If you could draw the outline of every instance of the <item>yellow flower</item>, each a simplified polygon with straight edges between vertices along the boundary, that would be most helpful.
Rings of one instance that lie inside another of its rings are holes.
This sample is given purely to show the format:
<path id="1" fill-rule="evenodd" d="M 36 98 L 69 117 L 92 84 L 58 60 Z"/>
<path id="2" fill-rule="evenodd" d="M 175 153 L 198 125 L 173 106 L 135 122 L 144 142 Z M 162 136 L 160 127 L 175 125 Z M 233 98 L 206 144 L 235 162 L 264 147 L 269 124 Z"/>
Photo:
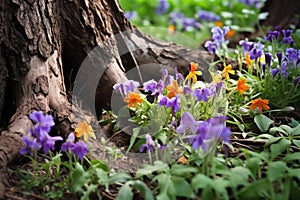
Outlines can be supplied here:
<path id="1" fill-rule="evenodd" d="M 226 80 L 229 80 L 230 79 L 229 74 L 229 73 L 234 75 L 236 73 L 234 72 L 236 71 L 232 70 L 232 66 L 230 63 L 227 67 L 224 63 L 224 68 L 222 72 L 222 73 Z"/>
<path id="2" fill-rule="evenodd" d="M 88 141 L 88 137 L 89 135 L 94 138 L 96 138 L 94 132 L 93 128 L 85 121 L 83 122 L 78 122 L 78 128 L 75 129 L 75 132 L 76 138 L 80 138 L 83 134 L 84 138 L 84 141 Z"/>
<path id="3" fill-rule="evenodd" d="M 128 103 L 128 108 L 129 108 L 133 106 L 136 108 L 137 108 L 137 103 L 142 103 L 142 99 L 139 94 L 131 92 L 130 91 L 128 97 L 124 98 L 124 101 Z"/>
<path id="4" fill-rule="evenodd" d="M 237 81 L 237 89 L 240 93 L 241 95 L 245 93 L 245 91 L 249 89 L 249 87 L 246 83 L 246 79 L 244 77 L 242 78 L 241 79 Z"/>
<path id="5" fill-rule="evenodd" d="M 257 107 L 260 111 L 261 113 L 264 108 L 266 111 L 270 109 L 270 107 L 268 105 L 268 101 L 269 100 L 265 99 L 257 98 L 259 99 L 251 100 L 251 105 L 249 107 L 250 110 L 255 110 Z"/>
<path id="6" fill-rule="evenodd" d="M 167 86 L 166 85 L 166 89 L 170 91 L 167 96 L 169 98 L 175 97 L 177 94 L 181 94 L 183 93 L 182 89 L 180 89 L 176 80 L 173 80 L 172 84 Z"/>
<path id="7" fill-rule="evenodd" d="M 173 25 L 170 25 L 168 28 L 168 30 L 171 35 L 175 33 L 176 29 L 177 28 Z"/>
<path id="8" fill-rule="evenodd" d="M 215 84 L 219 83 L 220 81 L 221 83 L 222 75 L 219 73 L 216 74 L 216 75 L 212 72 L 209 70 L 209 72 L 212 78 L 212 82 Z"/>
<path id="9" fill-rule="evenodd" d="M 250 59 L 250 56 L 248 50 L 245 54 L 245 61 L 247 65 L 248 69 L 250 67 L 253 61 L 253 60 Z"/>
<path id="10" fill-rule="evenodd" d="M 200 71 L 196 71 L 198 68 L 198 64 L 193 62 L 191 62 L 189 66 L 189 71 L 190 71 L 187 77 L 185 78 L 189 80 L 189 79 L 193 79 L 193 82 L 196 83 L 197 81 L 197 75 L 200 75 L 198 76 L 202 75 L 202 72 Z"/>

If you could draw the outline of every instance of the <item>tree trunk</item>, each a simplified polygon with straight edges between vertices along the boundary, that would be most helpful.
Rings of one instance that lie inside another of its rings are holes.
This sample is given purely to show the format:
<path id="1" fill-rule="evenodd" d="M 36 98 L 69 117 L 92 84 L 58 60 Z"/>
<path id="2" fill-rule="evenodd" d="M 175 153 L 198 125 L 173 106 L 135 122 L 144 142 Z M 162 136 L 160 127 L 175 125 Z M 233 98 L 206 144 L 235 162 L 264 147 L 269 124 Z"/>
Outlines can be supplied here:
<path id="1" fill-rule="evenodd" d="M 54 116 L 56 125 L 51 133 L 65 137 L 74 129 L 74 124 L 78 121 L 89 119 L 97 126 L 97 121 L 94 116 L 97 112 L 91 112 L 93 117 L 89 118 L 81 109 L 101 111 L 102 108 L 109 108 L 113 84 L 125 79 L 127 71 L 138 66 L 153 63 L 161 64 L 180 68 L 178 69 L 186 74 L 188 63 L 192 61 L 199 62 L 202 68 L 208 67 L 205 61 L 209 56 L 201 50 L 192 50 L 173 44 L 154 40 L 130 25 L 116 0 L 87 0 L 83 1 L 77 0 L 73 1 L 69 0 L 2 0 L 0 11 L 1 15 L 0 22 L 1 31 L 0 74 L 0 158 L 0 199 L 4 196 L 5 189 L 8 185 L 6 169 L 8 164 L 14 160 L 23 144 L 22 137 L 27 134 L 32 124 L 28 116 L 33 110 L 41 110 Z M 128 169 L 132 162 L 137 163 L 143 159 L 143 155 L 139 156 L 128 154 L 126 159 L 118 160 L 113 164 L 119 169 Z M 99 127 L 97 133 L 97 140 L 90 141 L 94 149 L 93 157 L 101 159 L 107 159 L 98 142 L 100 137 L 106 137 Z M 88 64 L 90 71 L 80 71 L 83 63 Z M 145 68 L 143 72 L 148 73 L 153 70 Z M 100 47 L 99 51 L 94 51 L 96 46 Z M 83 103 L 83 107 L 78 108 L 78 104 Z M 132 170 L 136 169 L 139 165 L 135 164 Z M 96 53 L 96 59 L 90 52 Z M 141 160 L 135 162 L 136 158 Z M 79 90 L 74 90 L 75 86 Z"/>
<path id="2" fill-rule="evenodd" d="M 283 28 L 289 28 L 289 25 L 293 24 L 297 26 L 299 29 L 300 25 L 300 19 L 299 21 L 300 13 L 300 1 L 296 0 L 288 0 L 290 1 L 282 0 L 268 0 L 265 5 L 263 9 L 262 7 L 262 12 L 268 12 L 269 14 L 267 18 L 263 23 L 263 25 L 274 27 L 279 26 Z"/>

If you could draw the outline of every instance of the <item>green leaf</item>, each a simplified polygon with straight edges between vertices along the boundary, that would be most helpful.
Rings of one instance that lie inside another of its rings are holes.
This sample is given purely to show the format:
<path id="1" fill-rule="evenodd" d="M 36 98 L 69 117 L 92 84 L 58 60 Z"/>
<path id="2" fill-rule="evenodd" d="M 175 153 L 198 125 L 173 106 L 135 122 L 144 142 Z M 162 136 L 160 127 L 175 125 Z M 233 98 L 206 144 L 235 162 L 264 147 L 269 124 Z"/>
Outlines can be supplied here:
<path id="1" fill-rule="evenodd" d="M 211 186 L 207 186 L 209 187 L 206 187 L 202 190 L 201 195 L 201 199 L 204 200 L 210 200 L 215 199 L 212 187 Z"/>
<path id="2" fill-rule="evenodd" d="M 100 160 L 92 160 L 91 163 L 92 168 L 96 169 L 95 168 L 104 170 L 104 171 L 108 172 L 109 170 L 108 166 L 107 165 L 104 161 Z"/>
<path id="3" fill-rule="evenodd" d="M 171 176 L 171 180 L 174 188 L 176 188 L 175 192 L 176 196 L 177 197 L 181 197 L 194 198 L 195 196 L 192 189 L 190 185 L 183 177 L 179 177 Z M 170 190 L 169 192 L 171 192 Z"/>
<path id="4" fill-rule="evenodd" d="M 133 183 L 130 181 L 128 182 L 121 187 L 118 193 L 117 200 L 131 200 L 133 199 L 133 195 L 132 188 L 129 186 Z"/>
<path id="5" fill-rule="evenodd" d="M 260 159 L 256 157 L 252 157 L 248 159 L 246 159 L 245 163 L 248 169 L 255 175 L 257 175 L 259 171 L 259 170 L 261 167 L 261 159 Z"/>
<path id="6" fill-rule="evenodd" d="M 293 136 L 295 136 L 300 135 L 300 123 L 299 125 L 292 129 L 291 134 Z"/>
<path id="7" fill-rule="evenodd" d="M 295 144 L 299 149 L 300 147 L 300 140 L 292 140 L 293 144 Z"/>
<path id="8" fill-rule="evenodd" d="M 128 148 L 126 152 L 126 155 L 128 153 L 134 144 L 136 139 L 137 139 L 137 135 L 138 136 L 140 132 L 142 127 L 135 127 L 137 128 L 133 128 L 133 134 L 130 138 L 130 143 Z"/>
<path id="9" fill-rule="evenodd" d="M 144 199 L 149 200 L 153 200 L 154 198 L 152 192 L 144 182 L 137 180 L 135 181 L 134 182 L 134 188 L 142 192 L 142 193 L 144 197 Z"/>
<path id="10" fill-rule="evenodd" d="M 270 186 L 270 184 L 267 179 L 264 179 L 257 181 L 250 184 L 246 186 L 239 190 L 238 194 L 239 194 L 240 199 L 270 199 L 265 195 L 270 193 L 270 188 L 273 186 Z"/>
<path id="11" fill-rule="evenodd" d="M 119 182 L 120 183 L 129 181 L 131 178 L 131 177 L 128 173 L 122 172 L 120 172 L 114 175 L 108 179 L 108 183 L 115 183 Z"/>
<path id="12" fill-rule="evenodd" d="M 254 116 L 254 121 L 260 130 L 260 131 L 264 133 L 265 132 L 269 129 L 270 126 L 273 122 L 274 121 L 262 114 L 258 114 Z"/>
<path id="13" fill-rule="evenodd" d="M 274 137 L 272 138 L 271 138 L 266 142 L 264 146 L 267 147 L 272 144 L 277 142 L 283 138 L 281 137 Z"/>
<path id="14" fill-rule="evenodd" d="M 90 174 L 84 170 L 83 166 L 76 162 L 75 164 L 75 168 L 73 172 L 72 178 L 73 180 L 73 185 L 72 187 L 73 191 L 77 192 L 82 190 L 82 188 L 88 181 L 89 183 L 90 178 Z"/>
<path id="15" fill-rule="evenodd" d="M 198 169 L 194 167 L 185 165 L 173 165 L 171 169 L 171 174 L 174 175 L 187 177 L 188 174 L 194 173 L 198 172 Z"/>
<path id="16" fill-rule="evenodd" d="M 279 143 L 273 144 L 270 146 L 271 156 L 272 159 L 276 158 L 278 156 L 289 148 L 290 148 L 291 141 L 287 139 L 283 138 L 278 142 Z"/>
<path id="17" fill-rule="evenodd" d="M 154 172 L 158 171 L 162 171 L 169 170 L 169 168 L 167 164 L 162 162 L 163 161 L 156 161 L 155 160 L 154 165 L 147 165 L 143 168 L 138 169 L 136 173 L 136 178 L 139 178 L 143 176 L 148 176 L 152 174 Z"/>
<path id="18" fill-rule="evenodd" d="M 300 124 L 298 121 L 293 118 L 291 118 L 291 122 L 289 124 L 290 127 L 294 128 Z"/>
<path id="19" fill-rule="evenodd" d="M 300 168 L 294 169 L 288 168 L 288 172 L 290 176 L 295 177 L 297 177 L 300 181 Z"/>
<path id="20" fill-rule="evenodd" d="M 286 155 L 283 160 L 287 162 L 290 161 L 298 161 L 300 158 L 300 152 L 294 152 L 296 153 L 291 153 Z"/>
<path id="21" fill-rule="evenodd" d="M 249 177 L 252 175 L 250 170 L 244 167 L 239 166 L 237 167 L 232 168 L 229 177 L 229 186 L 234 189 L 241 185 L 247 185 L 249 180 Z"/>
<path id="22" fill-rule="evenodd" d="M 195 190 L 202 189 L 210 186 L 211 185 L 212 185 L 213 180 L 207 176 L 203 174 L 198 174 L 192 179 L 191 184 L 191 185 L 194 191 Z"/>
<path id="23" fill-rule="evenodd" d="M 275 132 L 280 132 L 286 135 L 287 136 L 291 135 L 292 129 L 292 128 L 286 125 L 282 125 L 278 127 L 275 127 L 271 128 L 269 132 L 272 134 L 275 134 Z"/>
<path id="24" fill-rule="evenodd" d="M 227 188 L 229 184 L 229 181 L 224 179 L 225 178 L 217 178 L 219 179 L 214 179 L 212 185 L 216 193 L 218 193 L 219 198 L 220 197 L 224 197 L 220 199 L 223 199 L 228 200 L 229 198 Z"/>
<path id="25" fill-rule="evenodd" d="M 175 200 L 176 198 L 176 188 L 174 186 L 172 181 L 171 180 L 171 176 L 166 174 L 159 174 L 152 180 L 157 181 L 158 181 L 159 194 L 157 196 L 157 200 L 173 199 Z"/>
<path id="26" fill-rule="evenodd" d="M 286 170 L 287 168 L 286 163 L 285 163 L 281 161 L 276 161 L 274 162 L 270 162 L 268 166 L 267 175 L 268 180 L 270 180 L 272 182 L 276 180 L 278 180 L 286 176 Z"/>

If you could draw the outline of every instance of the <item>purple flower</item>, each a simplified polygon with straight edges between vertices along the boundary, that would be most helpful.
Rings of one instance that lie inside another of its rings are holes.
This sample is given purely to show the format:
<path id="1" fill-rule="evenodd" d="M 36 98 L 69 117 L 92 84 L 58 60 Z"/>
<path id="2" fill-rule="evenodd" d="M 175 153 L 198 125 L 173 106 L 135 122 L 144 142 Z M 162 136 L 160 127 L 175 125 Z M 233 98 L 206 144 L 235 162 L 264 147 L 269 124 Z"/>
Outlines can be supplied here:
<path id="1" fill-rule="evenodd" d="M 270 72 L 272 73 L 272 77 L 273 79 L 279 74 L 280 70 L 280 68 L 278 67 L 275 69 L 271 69 Z"/>
<path id="2" fill-rule="evenodd" d="M 113 89 L 121 94 L 123 97 L 128 95 L 130 91 L 131 92 L 136 92 L 138 86 L 140 85 L 139 82 L 131 80 L 126 80 L 126 81 L 122 83 L 118 83 L 113 86 Z"/>
<path id="3" fill-rule="evenodd" d="M 145 139 L 146 137 L 146 143 L 141 146 L 139 150 L 140 152 L 144 152 L 145 149 L 146 151 L 147 152 L 153 152 L 155 148 L 155 143 L 152 138 L 151 135 L 147 134 L 146 133 Z M 158 148 L 160 148 L 160 145 L 158 145 Z"/>
<path id="4" fill-rule="evenodd" d="M 84 143 L 80 141 L 81 142 L 77 142 L 73 145 L 72 149 L 72 153 L 75 155 L 77 155 L 77 156 L 81 161 L 85 155 L 89 152 L 89 150 Z"/>
<path id="5" fill-rule="evenodd" d="M 136 18 L 137 14 L 137 12 L 135 11 L 127 11 L 126 13 L 125 11 L 125 16 L 128 20 L 132 20 L 132 19 Z"/>
<path id="6" fill-rule="evenodd" d="M 227 127 L 223 127 L 220 137 L 221 137 L 222 141 L 229 143 L 230 142 L 231 130 Z"/>
<path id="7" fill-rule="evenodd" d="M 240 2 L 245 4 L 250 7 L 256 7 L 258 9 L 262 8 L 262 7 L 264 4 L 265 0 L 239 0 Z"/>
<path id="8" fill-rule="evenodd" d="M 41 142 L 43 150 L 44 153 L 47 154 L 49 153 L 50 149 L 54 150 L 55 142 L 58 141 L 62 141 L 63 139 L 62 137 L 58 136 L 51 137 L 48 133 L 45 135 L 45 139 L 42 141 Z"/>
<path id="9" fill-rule="evenodd" d="M 292 30 L 288 30 L 290 29 L 286 30 L 282 30 L 283 34 L 283 39 L 282 43 L 285 44 L 287 43 L 291 45 L 289 46 L 293 46 L 294 40 L 293 42 L 292 34 Z"/>
<path id="10" fill-rule="evenodd" d="M 165 14 L 168 10 L 170 6 L 167 0 L 158 0 L 158 4 L 155 10 L 155 14 Z"/>
<path id="11" fill-rule="evenodd" d="M 71 151 L 75 144 L 74 145 L 75 140 L 75 136 L 73 132 L 71 133 L 70 133 L 65 143 L 63 143 L 61 147 L 61 151 L 65 152 L 70 151 Z"/>
<path id="12" fill-rule="evenodd" d="M 182 134 L 186 132 L 186 129 L 188 129 L 193 133 L 195 133 L 197 130 L 199 125 L 199 121 L 196 121 L 193 116 L 193 115 L 188 112 L 184 112 L 181 117 L 180 122 L 180 126 L 178 126 L 176 130 L 177 132 Z"/>
<path id="13" fill-rule="evenodd" d="M 166 106 L 168 108 L 172 108 L 172 113 L 174 113 L 180 110 L 180 103 L 179 105 L 180 98 L 178 96 L 174 96 L 176 97 L 172 97 L 171 99 L 168 99 Z"/>
<path id="14" fill-rule="evenodd" d="M 259 42 L 255 44 L 254 47 L 255 48 L 253 48 L 249 51 L 250 57 L 251 60 L 255 60 L 261 57 L 263 53 L 263 49 L 264 45 L 263 45 Z"/>
<path id="15" fill-rule="evenodd" d="M 287 70 L 287 62 L 286 61 L 282 63 L 281 68 L 281 73 L 284 79 L 287 79 L 288 75 Z"/>
<path id="16" fill-rule="evenodd" d="M 219 16 L 212 12 L 201 10 L 200 9 L 197 13 L 198 19 L 201 20 L 210 22 L 211 21 L 216 21 L 220 20 L 220 16 Z"/>
<path id="17" fill-rule="evenodd" d="M 153 95 L 154 94 L 156 93 L 156 89 L 157 83 L 156 81 L 152 79 L 153 80 L 150 80 L 146 82 L 143 84 L 143 89 L 144 87 L 145 92 L 147 92 L 151 91 Z"/>
<path id="18" fill-rule="evenodd" d="M 207 88 L 203 88 L 199 89 L 195 89 L 194 92 L 194 96 L 195 96 L 197 101 L 201 101 L 202 100 L 204 102 L 208 102 L 208 101 L 210 94 L 210 90 Z"/>
<path id="19" fill-rule="evenodd" d="M 166 106 L 168 101 L 168 98 L 166 96 L 160 95 L 158 97 L 158 105 L 161 106 Z"/>
<path id="20" fill-rule="evenodd" d="M 212 37 L 217 44 L 221 44 L 224 40 L 225 35 L 228 33 L 229 29 L 229 27 L 228 26 L 224 26 L 223 29 L 223 30 L 219 27 L 215 26 L 217 27 L 213 27 L 211 30 L 212 34 Z"/>
<path id="21" fill-rule="evenodd" d="M 199 27 L 200 29 L 200 23 L 198 22 L 193 18 L 184 18 L 182 21 L 182 27 L 183 31 L 187 30 L 189 31 L 193 29 L 194 28 L 198 29 Z"/>
<path id="22" fill-rule="evenodd" d="M 271 42 L 274 40 L 277 41 L 278 38 L 280 34 L 281 33 L 277 30 L 271 31 L 273 30 L 269 30 L 268 34 L 269 35 L 265 36 L 265 40 L 267 40 Z"/>
<path id="23" fill-rule="evenodd" d="M 177 12 L 174 12 L 170 13 L 170 23 L 174 25 L 174 24 L 181 23 L 184 18 L 185 18 L 184 14 Z"/>
<path id="24" fill-rule="evenodd" d="M 266 64 L 269 68 L 271 66 L 272 56 L 273 55 L 269 53 L 265 53 L 265 58 Z"/>
<path id="25" fill-rule="evenodd" d="M 184 82 L 184 78 L 182 74 L 177 72 L 176 70 L 176 80 L 178 84 L 179 85 L 180 85 Z"/>
<path id="26" fill-rule="evenodd" d="M 190 86 L 185 85 L 183 89 L 183 94 L 186 95 L 191 95 L 193 92 Z"/>
<path id="27" fill-rule="evenodd" d="M 205 46 L 206 49 L 207 47 L 208 52 L 215 54 L 216 54 L 217 48 L 217 43 L 213 41 L 206 41 L 204 46 Z"/>
<path id="28" fill-rule="evenodd" d="M 240 46 L 241 44 L 244 54 L 246 52 L 250 52 L 254 46 L 254 43 L 252 42 L 247 41 L 243 40 L 240 40 L 239 43 Z"/>
<path id="29" fill-rule="evenodd" d="M 164 83 L 164 85 L 169 85 L 173 82 L 174 78 L 174 77 L 170 75 L 166 75 L 168 76 L 165 76 Z"/>
<path id="30" fill-rule="evenodd" d="M 280 52 L 276 54 L 276 55 L 278 59 L 279 65 L 281 65 L 282 57 L 282 53 Z"/>
<path id="31" fill-rule="evenodd" d="M 294 80 L 294 87 L 296 88 L 298 85 L 300 81 L 300 76 L 297 76 Z"/>
<path id="32" fill-rule="evenodd" d="M 193 149 L 197 150 L 199 147 L 203 145 L 206 135 L 208 131 L 209 123 L 207 122 L 200 122 L 197 130 L 197 134 L 193 135 L 188 138 L 190 138 L 190 142 L 192 145 Z"/>
<path id="33" fill-rule="evenodd" d="M 24 155 L 25 154 L 30 154 L 31 156 L 33 155 L 33 151 L 36 151 L 40 149 L 41 148 L 41 144 L 39 142 L 38 143 L 36 138 L 32 140 L 30 140 L 26 135 L 25 137 L 24 135 L 23 140 L 25 144 L 25 147 L 22 147 L 20 151 L 20 154 Z"/>
<path id="34" fill-rule="evenodd" d="M 35 133 L 37 133 L 37 134 L 46 132 L 47 134 L 50 131 L 51 127 L 55 125 L 53 118 L 51 115 L 44 115 L 42 111 L 34 111 L 30 114 L 29 118 L 35 122 L 35 129 L 36 129 Z"/>
<path id="35" fill-rule="evenodd" d="M 292 48 L 287 48 L 286 51 L 286 58 L 289 62 L 290 63 L 296 64 L 298 62 L 299 58 L 299 50 Z"/>

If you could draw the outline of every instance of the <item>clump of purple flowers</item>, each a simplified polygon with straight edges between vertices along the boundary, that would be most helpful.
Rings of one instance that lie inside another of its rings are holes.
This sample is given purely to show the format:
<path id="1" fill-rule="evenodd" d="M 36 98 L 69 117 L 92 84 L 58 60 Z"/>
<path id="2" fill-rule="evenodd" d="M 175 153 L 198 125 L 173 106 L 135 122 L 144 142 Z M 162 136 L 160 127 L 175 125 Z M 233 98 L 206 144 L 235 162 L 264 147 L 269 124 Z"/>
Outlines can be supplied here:
<path id="1" fill-rule="evenodd" d="M 75 155 L 81 160 L 82 160 L 85 155 L 89 152 L 89 150 L 84 143 L 85 142 L 75 142 L 75 136 L 73 132 L 71 133 L 70 133 L 65 143 L 62 144 L 61 149 L 64 152 L 70 152 Z"/>
<path id="2" fill-rule="evenodd" d="M 136 92 L 139 85 L 140 85 L 139 82 L 131 80 L 128 80 L 122 83 L 118 83 L 113 86 L 113 89 L 119 93 L 124 97 L 128 95 L 130 91 L 131 92 Z"/>
<path id="3" fill-rule="evenodd" d="M 158 0 L 158 4 L 155 10 L 155 14 L 165 14 L 168 10 L 170 6 L 167 0 Z"/>
<path id="4" fill-rule="evenodd" d="M 31 140 L 28 136 L 24 136 L 23 139 L 26 145 L 25 147 L 21 148 L 20 152 L 22 155 L 27 154 L 33 155 L 33 152 L 42 149 L 45 154 L 48 154 L 50 150 L 54 150 L 54 146 L 56 141 L 60 141 L 64 139 L 63 138 L 59 136 L 51 137 L 49 134 L 51 127 L 55 125 L 53 118 L 51 115 L 45 115 L 40 111 L 35 111 L 31 114 L 30 114 L 29 118 L 35 122 L 35 124 L 34 128 L 29 131 L 31 134 L 32 139 Z"/>
<path id="5" fill-rule="evenodd" d="M 197 16 L 199 20 L 201 20 L 211 22 L 220 20 L 220 16 L 215 14 L 215 13 L 203 10 L 199 10 L 197 13 Z"/>
<path id="6" fill-rule="evenodd" d="M 49 135 L 50 130 L 55 124 L 52 115 L 45 115 L 40 111 L 35 111 L 30 114 L 29 118 L 35 122 L 34 128 L 29 131 L 31 134 L 31 139 L 27 136 L 23 136 L 23 140 L 26 146 L 21 148 L 20 154 L 24 155 L 25 154 L 29 154 L 33 157 L 33 152 L 37 152 L 38 150 L 43 149 L 44 154 L 48 154 L 50 150 L 54 150 L 56 140 L 57 141 L 62 141 L 63 139 L 62 137 L 58 136 L 53 137 Z M 76 154 L 81 161 L 85 154 L 89 152 L 88 148 L 87 148 L 83 142 L 79 142 L 75 143 L 75 136 L 72 132 L 68 137 L 67 141 L 61 145 L 61 150 L 65 152 L 70 150 L 75 156 Z"/>
<path id="7" fill-rule="evenodd" d="M 182 115 L 180 122 L 180 126 L 177 127 L 176 131 L 181 134 L 187 133 L 191 133 L 194 135 L 189 135 L 190 142 L 193 148 L 196 150 L 201 146 L 204 151 L 208 151 L 212 144 L 217 142 L 219 138 L 223 141 L 228 143 L 230 140 L 231 131 L 227 126 L 226 128 L 225 122 L 227 118 L 226 116 L 216 116 L 211 118 L 206 121 L 199 121 L 195 120 L 192 114 L 188 112 L 184 112 Z"/>
<path id="8" fill-rule="evenodd" d="M 225 46 L 228 41 L 225 38 L 226 35 L 229 31 L 230 30 L 228 26 L 224 26 L 222 30 L 220 27 L 214 27 L 211 29 L 212 35 L 212 37 L 213 41 L 207 41 L 204 46 L 205 46 L 210 53 L 216 54 L 218 50 L 220 50 Z"/>
<path id="9" fill-rule="evenodd" d="M 192 18 L 188 18 L 184 16 L 185 15 L 179 12 L 171 12 L 170 15 L 169 20 L 170 18 L 170 24 L 181 27 L 182 31 L 190 31 L 194 29 L 199 29 L 201 25 L 196 19 Z"/>
<path id="10" fill-rule="evenodd" d="M 240 2 L 246 4 L 248 6 L 252 7 L 256 7 L 258 9 L 263 8 L 261 7 L 265 4 L 263 3 L 267 0 L 239 0 Z"/>

